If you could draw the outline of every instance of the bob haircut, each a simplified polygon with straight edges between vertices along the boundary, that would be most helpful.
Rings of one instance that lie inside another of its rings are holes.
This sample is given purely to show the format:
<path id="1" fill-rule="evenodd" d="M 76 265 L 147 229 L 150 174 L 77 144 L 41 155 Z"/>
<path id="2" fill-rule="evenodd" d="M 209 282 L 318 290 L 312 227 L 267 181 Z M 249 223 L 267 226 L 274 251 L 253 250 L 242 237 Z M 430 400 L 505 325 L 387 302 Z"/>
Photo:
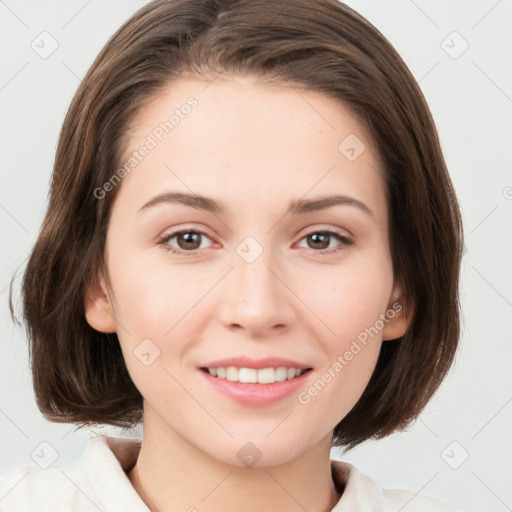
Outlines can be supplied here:
<path id="1" fill-rule="evenodd" d="M 116 334 L 97 333 L 85 320 L 85 292 L 102 269 L 107 280 L 104 253 L 109 217 L 119 186 L 97 199 L 96 193 L 121 165 L 129 130 L 144 106 L 180 77 L 213 77 L 220 73 L 256 76 L 263 81 L 319 92 L 337 100 L 368 129 L 384 167 L 390 246 L 395 281 L 402 285 L 406 305 L 413 313 L 412 322 L 404 337 L 383 342 L 374 373 L 357 404 L 335 427 L 331 446 L 351 448 L 367 440 L 381 438 L 404 428 L 416 419 L 443 380 L 453 362 L 460 335 L 459 276 L 463 244 L 461 214 L 438 139 L 437 130 L 423 94 L 409 69 L 387 39 L 357 12 L 335 0 L 155 0 L 140 8 L 107 42 L 84 77 L 70 105 L 59 136 L 46 215 L 26 267 L 22 282 L 23 319 L 28 332 L 36 403 L 47 420 L 85 425 L 108 424 L 128 429 L 143 419 L 143 399 L 128 374 Z M 10 309 L 15 322 L 11 282 Z"/>

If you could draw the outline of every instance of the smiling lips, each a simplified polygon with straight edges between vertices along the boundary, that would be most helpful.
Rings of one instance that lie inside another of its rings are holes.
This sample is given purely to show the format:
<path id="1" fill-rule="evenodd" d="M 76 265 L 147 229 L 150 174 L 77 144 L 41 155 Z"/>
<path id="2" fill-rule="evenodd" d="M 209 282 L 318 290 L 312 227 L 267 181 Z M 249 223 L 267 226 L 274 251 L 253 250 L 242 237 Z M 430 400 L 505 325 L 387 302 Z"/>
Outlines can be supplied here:
<path id="1" fill-rule="evenodd" d="M 313 369 L 301 370 L 303 373 L 288 380 L 265 383 L 257 383 L 234 381 L 229 380 L 210 375 L 209 371 L 204 368 L 199 372 L 213 388 L 234 402 L 240 404 L 247 406 L 263 406 L 275 403 L 298 392 L 300 387 L 304 385 Z M 267 370 L 264 368 L 257 371 Z M 235 366 L 235 371 L 239 371 Z M 270 371 L 275 371 L 271 367 Z M 247 369 L 255 371 L 255 369 Z"/>
<path id="2" fill-rule="evenodd" d="M 303 383 L 313 368 L 299 362 L 282 358 L 275 358 L 253 359 L 244 356 L 240 357 L 213 361 L 199 367 L 202 373 L 213 388 L 237 402 L 245 405 L 258 406 L 274 403 L 296 391 Z"/>

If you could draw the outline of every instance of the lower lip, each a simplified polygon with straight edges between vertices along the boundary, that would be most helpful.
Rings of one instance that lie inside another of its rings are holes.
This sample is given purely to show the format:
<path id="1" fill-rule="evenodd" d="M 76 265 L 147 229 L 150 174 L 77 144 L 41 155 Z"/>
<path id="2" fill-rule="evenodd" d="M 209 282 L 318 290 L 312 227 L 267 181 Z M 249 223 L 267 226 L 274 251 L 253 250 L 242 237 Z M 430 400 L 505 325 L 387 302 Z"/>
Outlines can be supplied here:
<path id="1" fill-rule="evenodd" d="M 213 387 L 237 402 L 247 405 L 265 405 L 274 403 L 298 390 L 308 377 L 312 370 L 306 371 L 299 376 L 292 379 L 268 384 L 243 383 L 230 381 L 212 376 L 207 371 L 199 370 Z"/>

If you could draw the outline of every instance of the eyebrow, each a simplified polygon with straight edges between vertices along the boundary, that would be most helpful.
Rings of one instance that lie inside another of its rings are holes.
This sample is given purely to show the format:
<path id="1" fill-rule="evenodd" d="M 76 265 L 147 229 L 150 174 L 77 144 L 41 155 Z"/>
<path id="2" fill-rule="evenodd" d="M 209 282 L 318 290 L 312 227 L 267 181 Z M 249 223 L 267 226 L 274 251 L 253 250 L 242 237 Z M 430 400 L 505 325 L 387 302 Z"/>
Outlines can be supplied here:
<path id="1" fill-rule="evenodd" d="M 331 195 L 308 200 L 302 199 L 290 202 L 289 206 L 285 214 L 298 215 L 329 208 L 336 205 L 347 205 L 355 207 L 359 209 L 371 217 L 375 220 L 375 217 L 372 211 L 367 205 L 355 198 L 343 195 Z M 140 208 L 139 212 L 160 204 L 182 204 L 198 210 L 202 210 L 217 214 L 225 212 L 225 209 L 221 203 L 212 198 L 196 194 L 177 192 L 167 192 L 156 196 L 149 201 Z"/>

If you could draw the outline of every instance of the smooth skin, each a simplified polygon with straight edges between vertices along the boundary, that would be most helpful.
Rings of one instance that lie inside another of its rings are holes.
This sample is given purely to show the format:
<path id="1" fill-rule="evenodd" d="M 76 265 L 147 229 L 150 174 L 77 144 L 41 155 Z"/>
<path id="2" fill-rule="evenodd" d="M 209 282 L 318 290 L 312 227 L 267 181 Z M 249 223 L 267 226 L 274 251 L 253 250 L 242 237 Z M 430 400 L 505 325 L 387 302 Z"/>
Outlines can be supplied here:
<path id="1" fill-rule="evenodd" d="M 383 340 L 388 343 L 404 334 L 410 322 L 403 307 L 307 404 L 300 403 L 296 392 L 269 406 L 241 405 L 212 388 L 198 368 L 215 359 L 246 355 L 255 358 L 274 356 L 294 359 L 313 368 L 300 391 L 307 391 L 350 346 L 360 333 L 371 326 L 397 302 L 403 305 L 402 291 L 394 279 L 388 239 L 388 214 L 382 169 L 377 152 L 366 130 L 340 103 L 320 93 L 301 90 L 286 83 L 269 85 L 256 78 L 221 75 L 213 81 L 182 77 L 153 99 L 129 128 L 126 156 L 141 147 L 155 128 L 193 95 L 199 103 L 123 178 L 113 208 L 106 241 L 106 263 L 111 289 L 102 274 L 89 287 L 85 303 L 87 323 L 100 332 L 117 332 L 130 376 L 144 398 L 143 440 L 139 457 L 128 477 L 151 511 L 196 509 L 200 512 L 268 511 L 329 512 L 339 500 L 329 467 L 333 428 L 353 408 L 370 380 Z M 214 198 L 226 208 L 221 214 L 171 202 L 141 208 L 162 192 L 195 193 Z M 335 195 L 346 195 L 365 203 L 372 215 L 349 203 L 300 214 L 284 214 L 292 201 Z M 351 133 L 366 146 L 353 162 L 337 147 Z M 247 466 L 236 454 L 250 441 L 262 454 L 255 466 Z M 250 264 L 236 250 L 250 236 L 250 251 L 263 250 Z M 143 364 L 138 347 L 148 338 L 150 355 L 151 365 Z M 324 230 L 333 230 L 354 242 L 348 246 L 334 237 L 318 238 Z M 197 235 L 165 237 L 181 231 L 206 233 Z"/>

